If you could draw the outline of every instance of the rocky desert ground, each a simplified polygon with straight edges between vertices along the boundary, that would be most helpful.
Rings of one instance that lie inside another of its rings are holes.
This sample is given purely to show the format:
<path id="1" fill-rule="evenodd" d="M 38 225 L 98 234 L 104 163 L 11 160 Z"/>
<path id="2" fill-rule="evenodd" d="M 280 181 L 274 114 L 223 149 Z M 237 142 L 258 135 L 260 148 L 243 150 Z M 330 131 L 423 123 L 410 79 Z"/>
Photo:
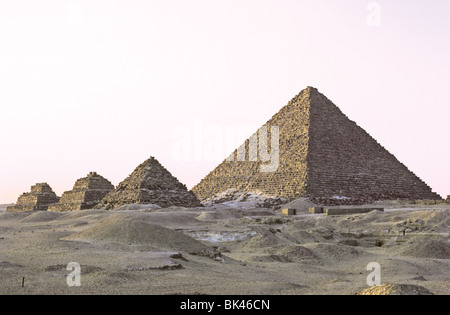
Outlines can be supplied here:
<path id="1" fill-rule="evenodd" d="M 380 265 L 381 283 L 387 287 L 397 285 L 397 289 L 414 288 L 437 295 L 450 294 L 450 205 L 413 205 L 393 201 L 376 204 L 385 208 L 385 212 L 373 211 L 363 214 L 328 216 L 321 214 L 309 214 L 305 208 L 293 216 L 283 216 L 280 209 L 258 208 L 233 204 L 223 204 L 197 208 L 161 207 L 149 205 L 128 205 L 113 211 L 99 210 L 87 210 L 68 212 L 34 212 L 10 213 L 0 209 L 0 294 L 222 294 L 245 295 L 249 294 L 288 295 L 328 294 L 341 295 L 370 292 L 367 280 L 371 270 L 367 270 L 368 263 L 375 262 Z M 66 267 L 73 261 L 81 265 L 80 286 L 69 286 L 67 280 L 73 270 Z"/>

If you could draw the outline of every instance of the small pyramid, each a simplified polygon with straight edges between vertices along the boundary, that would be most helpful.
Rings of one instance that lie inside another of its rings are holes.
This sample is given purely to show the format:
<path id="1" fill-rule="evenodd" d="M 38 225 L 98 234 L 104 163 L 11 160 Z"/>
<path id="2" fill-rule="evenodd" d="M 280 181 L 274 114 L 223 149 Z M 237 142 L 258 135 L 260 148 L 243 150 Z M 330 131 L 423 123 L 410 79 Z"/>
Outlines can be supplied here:
<path id="1" fill-rule="evenodd" d="M 123 181 L 119 184 L 115 190 L 107 195 L 96 208 L 104 208 L 108 210 L 114 209 L 122 205 L 129 204 L 156 204 L 162 207 L 176 206 L 189 207 L 196 207 L 201 205 L 200 202 L 194 194 L 187 189 L 185 185 L 181 183 L 153 157 L 152 157 L 141 164 Z"/>
<path id="2" fill-rule="evenodd" d="M 64 192 L 58 204 L 54 204 L 49 206 L 48 210 L 58 212 L 91 209 L 98 205 L 105 196 L 110 192 L 114 190 L 114 186 L 106 179 L 95 172 L 91 172 L 85 177 L 77 180 L 74 185 L 73 190 Z"/>
<path id="3" fill-rule="evenodd" d="M 192 190 L 201 201 L 233 188 L 243 192 L 259 192 L 271 196 L 277 196 L 289 199 L 304 197 L 315 199 L 326 198 L 348 198 L 356 200 L 405 199 L 430 199 L 441 200 L 440 196 L 433 192 L 423 181 L 410 171 L 365 131 L 341 112 L 341 110 L 315 88 L 308 87 L 296 96 L 240 147 L 203 179 Z"/>
<path id="4" fill-rule="evenodd" d="M 15 212 L 38 211 L 46 211 L 50 205 L 58 202 L 59 198 L 53 191 L 51 187 L 46 183 L 38 183 L 31 187 L 31 192 L 23 193 L 18 199 L 17 203 L 13 206 L 7 207 L 7 212 Z"/>

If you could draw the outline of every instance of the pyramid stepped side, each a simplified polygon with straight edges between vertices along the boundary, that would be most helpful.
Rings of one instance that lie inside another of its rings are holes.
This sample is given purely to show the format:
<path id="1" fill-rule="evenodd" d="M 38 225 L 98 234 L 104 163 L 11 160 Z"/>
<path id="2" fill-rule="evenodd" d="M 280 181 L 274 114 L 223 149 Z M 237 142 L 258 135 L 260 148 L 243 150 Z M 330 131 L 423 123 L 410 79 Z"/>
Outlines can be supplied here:
<path id="1" fill-rule="evenodd" d="M 75 184 L 73 189 L 76 190 L 110 190 L 114 189 L 114 187 L 111 183 L 111 182 L 95 172 L 91 172 L 85 177 L 77 180 Z"/>
<path id="2" fill-rule="evenodd" d="M 441 199 L 441 197 L 435 193 L 419 178 L 400 162 L 365 131 L 354 122 L 350 120 L 328 99 L 315 89 L 311 89 L 310 132 L 310 140 L 308 160 L 309 177 L 308 188 L 308 197 L 327 197 L 338 196 L 355 197 L 369 195 L 380 198 Z"/>
<path id="3" fill-rule="evenodd" d="M 58 204 L 54 204 L 49 206 L 48 210 L 58 212 L 91 209 L 98 205 L 105 196 L 110 192 L 114 190 L 114 187 L 108 180 L 94 172 L 90 172 L 86 177 L 77 180 L 72 190 L 70 191 L 64 192 Z"/>
<path id="4" fill-rule="evenodd" d="M 14 206 L 7 207 L 7 212 L 14 212 L 37 211 L 46 211 L 51 204 L 59 203 L 59 197 L 55 194 L 50 186 L 46 183 L 39 183 L 31 187 L 31 192 L 22 194 L 18 199 L 17 202 Z"/>
<path id="5" fill-rule="evenodd" d="M 254 162 L 249 161 L 249 138 L 245 142 L 245 161 L 237 161 L 237 149 L 234 153 L 234 161 L 225 160 L 197 184 L 192 190 L 200 199 L 204 200 L 231 188 L 247 192 L 262 193 L 266 195 L 289 198 L 305 196 L 307 191 L 307 154 L 309 138 L 309 89 L 306 89 L 296 96 L 264 125 L 267 129 L 267 143 L 271 144 L 271 127 L 279 127 L 279 166 L 275 172 L 261 172 L 261 164 L 270 164 L 270 162 L 264 163 L 259 160 Z M 259 140 L 257 149 L 259 153 Z"/>
<path id="6" fill-rule="evenodd" d="M 174 206 L 191 207 L 201 206 L 200 202 L 192 192 L 188 191 L 185 185 L 181 183 L 153 157 L 141 164 L 122 182 L 118 185 L 116 189 L 104 197 L 97 208 L 114 209 L 122 205 L 129 204 L 156 204 L 162 207 Z"/>
<path id="7" fill-rule="evenodd" d="M 54 193 L 51 187 L 46 183 L 38 183 L 32 186 L 31 187 L 30 193 L 33 194 L 39 195 L 40 194 L 54 194 Z"/>

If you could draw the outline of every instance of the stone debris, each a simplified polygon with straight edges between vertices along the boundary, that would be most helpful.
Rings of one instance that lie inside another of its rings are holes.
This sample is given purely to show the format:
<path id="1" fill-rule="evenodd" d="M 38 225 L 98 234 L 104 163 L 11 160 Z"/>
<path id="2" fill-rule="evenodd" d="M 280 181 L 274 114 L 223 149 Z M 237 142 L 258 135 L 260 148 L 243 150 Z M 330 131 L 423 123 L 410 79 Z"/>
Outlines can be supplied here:
<path id="1" fill-rule="evenodd" d="M 58 212 L 91 209 L 98 205 L 105 196 L 110 192 L 114 190 L 114 186 L 106 179 L 95 172 L 91 172 L 85 177 L 77 180 L 74 185 L 73 190 L 64 192 L 58 204 L 56 204 L 49 206 L 48 210 Z"/>
<path id="2" fill-rule="evenodd" d="M 296 209 L 292 209 L 288 208 L 286 209 L 282 209 L 282 214 L 285 215 L 296 215 Z"/>
<path id="3" fill-rule="evenodd" d="M 60 198 L 55 194 L 50 186 L 46 183 L 38 183 L 31 187 L 31 192 L 23 193 L 18 199 L 17 203 L 13 206 L 8 206 L 6 212 L 16 212 L 39 211 L 46 211 L 51 204 L 58 203 Z"/>
<path id="4" fill-rule="evenodd" d="M 392 284 L 386 283 L 388 284 L 383 284 L 379 286 L 374 286 L 363 290 L 355 294 L 357 295 L 432 295 L 434 294 L 424 287 L 418 285 L 396 284 Z"/>
<path id="5" fill-rule="evenodd" d="M 202 205 L 193 193 L 187 189 L 185 185 L 181 183 L 153 157 L 152 157 L 141 164 L 123 181 L 117 186 L 115 190 L 111 192 L 103 198 L 101 202 L 96 208 L 103 208 L 109 210 L 115 209 L 123 205 L 132 204 L 154 204 L 163 207 L 177 206 L 182 207 L 198 207 Z"/>
<path id="6" fill-rule="evenodd" d="M 324 213 L 324 208 L 322 207 L 310 207 L 309 209 L 309 213 L 312 214 L 319 214 Z"/>
<path id="7" fill-rule="evenodd" d="M 231 157 L 235 156 L 234 160 L 229 158 L 225 160 L 195 186 L 192 190 L 202 201 L 229 189 L 234 189 L 244 192 L 259 192 L 271 196 L 277 196 L 291 200 L 303 197 L 310 198 L 314 204 L 328 205 L 351 204 L 361 204 L 378 200 L 395 199 L 418 199 L 441 200 L 440 196 L 432 191 L 430 187 L 409 170 L 365 131 L 341 112 L 341 110 L 315 88 L 308 87 L 295 97 L 266 123 L 267 139 L 261 145 L 271 143 L 271 127 L 279 127 L 279 141 L 278 152 L 271 152 L 279 155 L 278 168 L 272 172 L 261 172 L 261 166 L 269 164 L 266 157 L 255 158 L 255 151 L 259 152 L 261 140 L 258 135 L 257 150 L 249 144 L 255 144 L 254 135 L 245 141 L 241 147 L 245 152 L 236 149 Z"/>
<path id="8" fill-rule="evenodd" d="M 235 189 L 230 189 L 217 194 L 207 199 L 202 201 L 202 204 L 207 207 L 213 207 L 219 204 L 228 206 L 234 208 L 243 208 L 241 209 L 250 208 L 266 208 L 279 209 L 281 205 L 287 202 L 288 200 L 284 198 L 265 195 L 260 192 L 246 192 L 238 191 Z"/>

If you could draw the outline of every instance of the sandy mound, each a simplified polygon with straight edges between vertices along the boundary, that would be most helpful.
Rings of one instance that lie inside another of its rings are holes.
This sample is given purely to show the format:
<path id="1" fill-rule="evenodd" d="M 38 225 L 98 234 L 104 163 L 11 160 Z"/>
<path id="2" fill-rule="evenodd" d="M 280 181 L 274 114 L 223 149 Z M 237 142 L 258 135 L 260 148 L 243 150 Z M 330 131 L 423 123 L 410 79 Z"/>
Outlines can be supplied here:
<path id="1" fill-rule="evenodd" d="M 260 218 L 256 219 L 256 222 L 258 222 L 262 224 L 272 225 L 283 224 L 290 221 L 289 220 L 285 218 L 272 216 L 273 217 L 264 218 Z"/>
<path id="2" fill-rule="evenodd" d="M 302 246 L 296 245 L 288 245 L 280 248 L 275 251 L 276 254 L 279 255 L 286 257 L 290 260 L 293 261 L 316 260 L 320 258 L 310 249 Z"/>
<path id="3" fill-rule="evenodd" d="M 244 243 L 243 247 L 246 249 L 253 250 L 258 250 L 262 248 L 274 246 L 279 245 L 280 241 L 276 236 L 270 233 L 266 233 L 268 234 L 258 234 L 252 237 Z"/>
<path id="4" fill-rule="evenodd" d="M 312 233 L 305 231 L 294 231 L 290 230 L 286 233 L 294 239 L 299 243 L 303 244 L 308 243 L 312 243 L 322 241 L 326 241 L 321 236 L 312 234 Z"/>
<path id="5" fill-rule="evenodd" d="M 319 218 L 306 216 L 304 217 L 303 217 L 299 220 L 294 221 L 287 226 L 288 230 L 293 232 L 301 230 L 309 230 L 315 228 L 316 226 L 320 226 L 320 224 L 318 224 L 319 220 Z"/>
<path id="6" fill-rule="evenodd" d="M 194 213 L 192 214 L 184 212 L 175 211 L 167 213 L 165 209 L 164 212 L 125 212 L 120 214 L 120 216 L 126 219 L 130 219 L 137 220 L 153 224 L 161 225 L 166 227 L 173 228 L 177 228 L 189 226 L 195 226 L 200 222 L 194 217 L 198 214 Z"/>
<path id="7" fill-rule="evenodd" d="M 334 235 L 334 231 L 324 227 L 316 227 L 318 219 L 310 218 L 306 217 L 299 220 L 292 222 L 288 222 L 286 227 L 283 231 L 283 233 L 296 240 L 296 242 L 302 244 L 309 243 L 322 242 L 326 242 L 326 240 L 323 236 L 329 237 Z"/>
<path id="8" fill-rule="evenodd" d="M 33 213 L 21 220 L 21 222 L 49 222 L 55 220 L 64 215 L 64 213 L 58 212 L 38 211 L 40 212 L 37 212 Z"/>
<path id="9" fill-rule="evenodd" d="M 195 255 L 205 256 L 209 256 L 213 258 L 220 256 L 219 252 L 192 238 L 180 232 L 169 229 L 164 227 L 139 220 L 139 218 L 127 218 L 122 215 L 114 215 L 100 221 L 93 226 L 81 232 L 62 238 L 65 240 L 89 240 L 113 242 L 132 245 L 147 245 L 168 251 L 180 251 Z"/>
<path id="10" fill-rule="evenodd" d="M 407 244 L 401 247 L 401 248 L 398 252 L 399 255 L 404 256 L 424 258 L 446 259 L 450 259 L 450 246 L 448 242 L 440 241 L 429 238 L 414 238 Z"/>
<path id="11" fill-rule="evenodd" d="M 213 221 L 224 220 L 237 219 L 242 218 L 242 215 L 240 211 L 234 210 L 220 210 L 222 211 L 218 211 L 204 212 L 196 218 L 197 220 L 204 221 Z"/>
<path id="12" fill-rule="evenodd" d="M 334 262 L 345 261 L 353 259 L 361 254 L 361 251 L 354 247 L 337 243 L 310 243 L 303 246 L 311 250 L 318 256 L 322 259 L 327 260 Z"/>
<path id="13" fill-rule="evenodd" d="M 421 286 L 416 285 L 394 284 L 381 284 L 383 285 L 367 288 L 355 294 L 358 295 L 434 295 L 430 291 L 425 288 Z"/>
<path id="14" fill-rule="evenodd" d="M 33 212 L 6 212 L 0 214 L 0 220 L 19 220 L 28 216 Z"/>
<path id="15" fill-rule="evenodd" d="M 64 213 L 65 215 L 61 218 L 64 219 L 76 219 L 81 218 L 86 219 L 90 219 L 95 221 L 105 217 L 111 215 L 111 213 L 105 210 L 80 210 L 78 211 L 73 211 Z"/>
<path id="16" fill-rule="evenodd" d="M 245 257 L 244 261 L 251 262 L 255 262 L 268 263 L 272 262 L 287 263 L 292 262 L 286 257 L 287 256 L 271 254 L 273 255 L 252 255 Z"/>

